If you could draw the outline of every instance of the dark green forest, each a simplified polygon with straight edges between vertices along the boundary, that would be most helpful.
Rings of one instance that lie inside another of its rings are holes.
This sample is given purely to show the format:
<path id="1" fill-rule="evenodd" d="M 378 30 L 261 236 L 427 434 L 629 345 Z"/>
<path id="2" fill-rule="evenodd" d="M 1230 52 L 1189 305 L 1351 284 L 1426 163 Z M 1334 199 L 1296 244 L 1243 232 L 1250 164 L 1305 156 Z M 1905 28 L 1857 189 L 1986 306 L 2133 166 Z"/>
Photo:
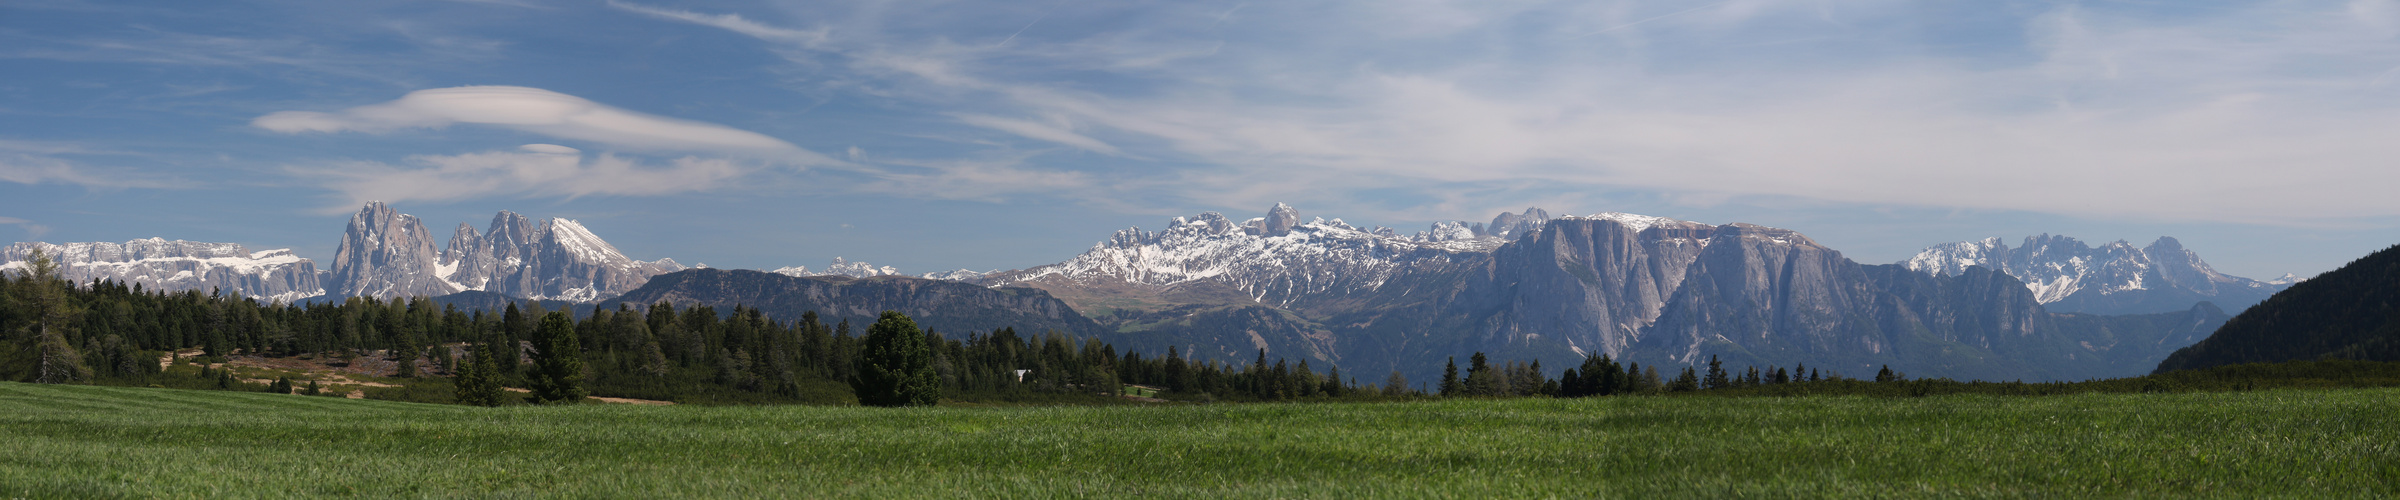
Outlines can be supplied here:
<path id="1" fill-rule="evenodd" d="M 2398 245 L 2364 256 L 2335 270 L 2303 281 L 2234 317 L 2210 337 L 2169 355 L 2159 366 L 2158 372 L 2246 363 L 2269 363 L 2299 360 L 2330 359 L 2400 361 L 2400 252 L 2400 250 Z"/>

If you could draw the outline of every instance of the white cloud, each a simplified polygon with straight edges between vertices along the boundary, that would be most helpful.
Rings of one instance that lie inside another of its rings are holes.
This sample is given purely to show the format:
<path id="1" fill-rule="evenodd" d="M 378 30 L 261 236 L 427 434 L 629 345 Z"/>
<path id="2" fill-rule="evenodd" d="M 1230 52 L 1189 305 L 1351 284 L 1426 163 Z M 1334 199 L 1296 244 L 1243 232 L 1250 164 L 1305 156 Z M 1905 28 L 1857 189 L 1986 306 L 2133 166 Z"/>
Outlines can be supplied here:
<path id="1" fill-rule="evenodd" d="M 809 39 L 807 53 L 853 72 L 827 80 L 871 79 L 871 93 L 976 127 L 1122 157 L 1176 159 L 1124 170 L 1181 197 L 1214 205 L 1255 206 L 1297 193 L 1319 196 L 1501 185 L 1655 190 L 1672 199 L 1794 197 L 1839 203 L 2012 210 L 2101 218 L 2285 223 L 2400 216 L 2387 191 L 2400 177 L 2388 160 L 2400 156 L 2400 102 L 2390 98 L 2400 61 L 2393 2 L 2378 0 L 2240 3 L 2159 15 L 2147 4 L 2072 4 L 2029 13 L 2021 6 L 1958 4 L 1937 12 L 1915 2 L 1800 3 L 1743 0 L 1691 5 L 1361 0 L 1311 5 L 1251 4 L 1232 17 L 1225 5 L 1140 8 L 1125 6 L 1060 11 L 1042 25 L 1083 27 L 1031 31 L 998 47 L 1043 6 L 1012 5 L 987 9 L 913 9 L 905 0 L 845 11 L 839 6 L 790 7 L 789 15 L 844 29 Z M 768 24 L 691 15 L 663 17 L 745 33 L 789 49 L 794 44 Z M 1472 209 L 1516 205 L 1524 190 L 1497 189 L 1479 193 L 1482 203 L 1435 195 L 1429 202 Z M 1168 63 L 1128 65 L 1149 49 Z"/>
<path id="2" fill-rule="evenodd" d="M 32 221 L 20 218 L 0 216 L 0 225 L 15 225 L 19 226 L 32 238 L 40 238 L 50 229 L 46 226 L 37 224 Z"/>
<path id="3" fill-rule="evenodd" d="M 1088 174 L 1025 168 L 1023 156 L 981 160 L 883 160 L 884 165 L 904 167 L 911 171 L 870 173 L 876 179 L 860 185 L 861 190 L 928 198 L 999 202 L 1026 196 L 1052 198 L 1091 199 L 1100 193 L 1094 192 L 1099 183 Z M 1103 204 L 1108 200 L 1092 200 Z"/>
<path id="4" fill-rule="evenodd" d="M 961 123 L 997 130 L 1029 138 L 1057 143 L 1089 151 L 1112 155 L 1122 154 L 1116 147 L 1066 129 L 1059 125 L 973 114 L 953 114 Z"/>
<path id="5" fill-rule="evenodd" d="M 825 40 L 828 30 L 822 29 L 805 31 L 774 27 L 755 22 L 733 14 L 704 14 L 683 10 L 659 8 L 611 0 L 607 2 L 611 7 L 661 18 L 711 26 L 761 39 L 809 44 L 821 43 Z"/>
<path id="6" fill-rule="evenodd" d="M 78 185 L 90 188 L 160 188 L 173 187 L 180 182 L 157 175 L 110 172 L 96 172 L 63 159 L 33 154 L 10 154 L 0 153 L 0 181 L 32 185 L 53 183 Z M 6 144 L 0 144 L 0 151 L 9 149 Z"/>
<path id="7" fill-rule="evenodd" d="M 493 151 L 455 155 L 423 155 L 408 157 L 405 167 L 377 162 L 351 162 L 329 165 L 291 168 L 294 173 L 324 179 L 324 185 L 346 198 L 327 210 L 343 211 L 369 200 L 395 202 L 415 200 L 440 201 L 498 196 L 551 197 L 667 195 L 715 189 L 755 169 L 730 160 L 687 157 L 670 161 L 666 167 L 654 167 L 608 153 L 587 157 L 574 148 L 547 144 L 529 144 L 512 151 Z"/>
<path id="8" fill-rule="evenodd" d="M 410 128 L 441 128 L 458 123 L 493 125 L 564 139 L 587 141 L 634 150 L 704 152 L 788 162 L 796 164 L 833 164 L 834 160 L 768 136 L 721 125 L 656 116 L 615 108 L 574 96 L 536 88 L 509 86 L 471 86 L 413 91 L 398 100 L 334 112 L 282 111 L 255 118 L 253 126 L 282 133 L 345 132 L 381 133 Z"/>

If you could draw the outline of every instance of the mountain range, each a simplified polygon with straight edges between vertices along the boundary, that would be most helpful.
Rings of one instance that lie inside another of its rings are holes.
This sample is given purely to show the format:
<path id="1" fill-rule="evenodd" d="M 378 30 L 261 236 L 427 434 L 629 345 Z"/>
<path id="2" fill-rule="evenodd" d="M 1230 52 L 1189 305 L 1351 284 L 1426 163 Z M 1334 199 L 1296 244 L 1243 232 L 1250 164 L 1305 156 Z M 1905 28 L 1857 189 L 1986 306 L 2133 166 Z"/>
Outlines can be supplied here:
<path id="1" fill-rule="evenodd" d="M 2198 341 L 2236 311 L 2291 283 L 2258 281 L 2219 274 L 2170 237 L 2140 249 L 2118 241 L 2095 249 L 2070 238 L 2044 235 L 2013 249 L 1996 239 L 1936 246 L 1901 264 L 1863 265 L 1792 230 L 1739 223 L 1719 225 L 1623 213 L 1555 217 L 1540 208 L 1498 215 L 1488 222 L 1441 221 L 1414 233 L 1307 217 L 1285 203 L 1241 222 L 1213 212 L 1176 218 L 1158 232 L 1129 227 L 1063 262 L 1020 270 L 902 275 L 896 269 L 836 258 L 828 268 L 785 267 L 771 272 L 688 269 L 670 259 L 632 260 L 572 219 L 534 220 L 500 211 L 483 231 L 461 223 L 440 249 L 419 219 L 371 202 L 351 217 L 329 270 L 283 251 L 250 252 L 235 245 L 139 240 L 125 244 L 50 245 L 81 276 L 141 282 L 159 289 L 217 288 L 274 301 L 323 296 L 458 296 L 448 304 L 496 304 L 511 299 L 607 304 L 667 301 L 690 305 L 749 305 L 780 317 L 814 309 L 828 316 L 864 319 L 883 309 L 904 310 L 938 331 L 1056 330 L 1150 352 L 1175 347 L 1190 357 L 1244 362 L 1257 354 L 1319 361 L 1359 373 L 1405 372 L 1411 378 L 1432 376 L 1446 358 L 1472 352 L 1565 366 L 1599 353 L 1655 366 L 1693 365 L 1715 357 L 1737 365 L 1807 365 L 1861 376 L 1885 365 L 1920 376 L 2046 380 L 2140 374 L 2174 350 Z M 43 243 L 9 246 L 11 259 Z"/>
<path id="2" fill-rule="evenodd" d="M 0 249 L 0 270 L 22 269 L 34 251 L 39 250 L 57 262 L 65 279 L 82 284 L 97 279 L 140 285 L 147 290 L 222 293 L 268 301 L 290 302 L 323 294 L 322 276 L 310 259 L 298 257 L 289 249 L 253 251 L 236 243 L 209 243 L 153 238 L 120 243 L 98 242 L 55 244 L 36 242 L 16 243 Z"/>
<path id="3" fill-rule="evenodd" d="M 1997 237 L 1977 241 L 1950 243 L 1931 247 L 1901 264 L 1919 272 L 1956 275 L 1972 265 L 1995 268 L 2023 281 L 2049 311 L 2106 314 L 2154 313 L 2181 310 L 2204 300 L 2238 313 L 2299 281 L 2289 274 L 2269 282 L 2220 274 L 2172 237 L 2162 237 L 2145 247 L 2135 247 L 2121 240 L 2093 247 L 2071 237 L 2043 234 L 2024 238 L 2020 246 L 2012 249 Z"/>

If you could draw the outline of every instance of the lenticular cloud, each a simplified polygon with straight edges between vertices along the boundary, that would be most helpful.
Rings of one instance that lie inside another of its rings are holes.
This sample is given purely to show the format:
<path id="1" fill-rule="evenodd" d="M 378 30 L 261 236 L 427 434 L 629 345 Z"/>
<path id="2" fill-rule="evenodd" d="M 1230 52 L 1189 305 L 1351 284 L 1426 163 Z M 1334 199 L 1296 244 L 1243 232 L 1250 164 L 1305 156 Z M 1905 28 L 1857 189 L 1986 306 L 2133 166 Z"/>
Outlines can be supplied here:
<path id="1" fill-rule="evenodd" d="M 381 133 L 410 128 L 441 128 L 458 123 L 500 126 L 565 139 L 590 141 L 626 149 L 707 152 L 790 161 L 803 164 L 832 163 L 830 159 L 769 136 L 716 124 L 655 116 L 616 108 L 578 97 L 537 88 L 509 86 L 471 86 L 415 91 L 393 101 L 332 112 L 282 111 L 255 118 L 251 125 L 283 133 L 346 132 Z"/>

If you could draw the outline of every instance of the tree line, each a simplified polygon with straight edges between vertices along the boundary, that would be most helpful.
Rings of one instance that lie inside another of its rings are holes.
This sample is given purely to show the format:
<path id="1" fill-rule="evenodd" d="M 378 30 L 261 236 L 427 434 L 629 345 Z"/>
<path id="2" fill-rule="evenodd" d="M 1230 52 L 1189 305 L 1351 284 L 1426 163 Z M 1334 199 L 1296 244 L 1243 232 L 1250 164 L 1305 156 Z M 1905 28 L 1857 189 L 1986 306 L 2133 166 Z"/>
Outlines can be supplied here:
<path id="1" fill-rule="evenodd" d="M 102 383 L 311 392 L 318 382 L 283 379 L 251 388 L 222 371 L 175 377 L 163 375 L 160 360 L 170 352 L 197 348 L 206 362 L 233 356 L 311 357 L 339 365 L 389 365 L 395 377 L 418 381 L 384 392 L 396 399 L 474 404 L 569 403 L 594 395 L 711 404 L 823 403 L 928 404 L 933 401 L 1112 402 L 1129 384 L 1155 388 L 1154 398 L 1191 401 L 1346 401 L 1447 397 L 1584 397 L 1659 394 L 1789 395 L 1827 393 L 1903 395 L 1961 392 L 2028 394 L 2100 390 L 2253 387 L 2283 371 L 2251 369 L 2236 382 L 2175 378 L 2040 384 L 1913 380 L 1886 367 L 1869 382 L 1802 365 L 1729 370 L 1713 357 L 1703 366 L 1660 368 L 1593 355 L 1551 377 L 1538 361 L 1493 363 L 1484 353 L 1472 353 L 1463 374 L 1454 358 L 1431 388 L 1414 387 L 1398 370 L 1371 384 L 1344 375 L 1339 368 L 1270 357 L 1262 348 L 1249 364 L 1187 358 L 1175 347 L 1157 356 L 1052 332 L 1026 335 L 1008 327 L 958 336 L 920 330 L 907 315 L 887 311 L 861 335 L 848 319 L 829 322 L 812 311 L 786 323 L 742 305 L 723 313 L 709 306 L 679 308 L 672 304 L 596 306 L 584 311 L 548 310 L 539 302 L 511 303 L 498 312 L 465 311 L 424 298 L 283 304 L 195 291 L 163 292 L 106 280 L 76 286 L 59 279 L 56 264 L 38 255 L 0 283 L 0 333 L 7 335 L 0 379 L 51 383 Z M 2378 368 L 2343 367 L 2308 372 L 2316 383 L 2381 384 Z"/>

